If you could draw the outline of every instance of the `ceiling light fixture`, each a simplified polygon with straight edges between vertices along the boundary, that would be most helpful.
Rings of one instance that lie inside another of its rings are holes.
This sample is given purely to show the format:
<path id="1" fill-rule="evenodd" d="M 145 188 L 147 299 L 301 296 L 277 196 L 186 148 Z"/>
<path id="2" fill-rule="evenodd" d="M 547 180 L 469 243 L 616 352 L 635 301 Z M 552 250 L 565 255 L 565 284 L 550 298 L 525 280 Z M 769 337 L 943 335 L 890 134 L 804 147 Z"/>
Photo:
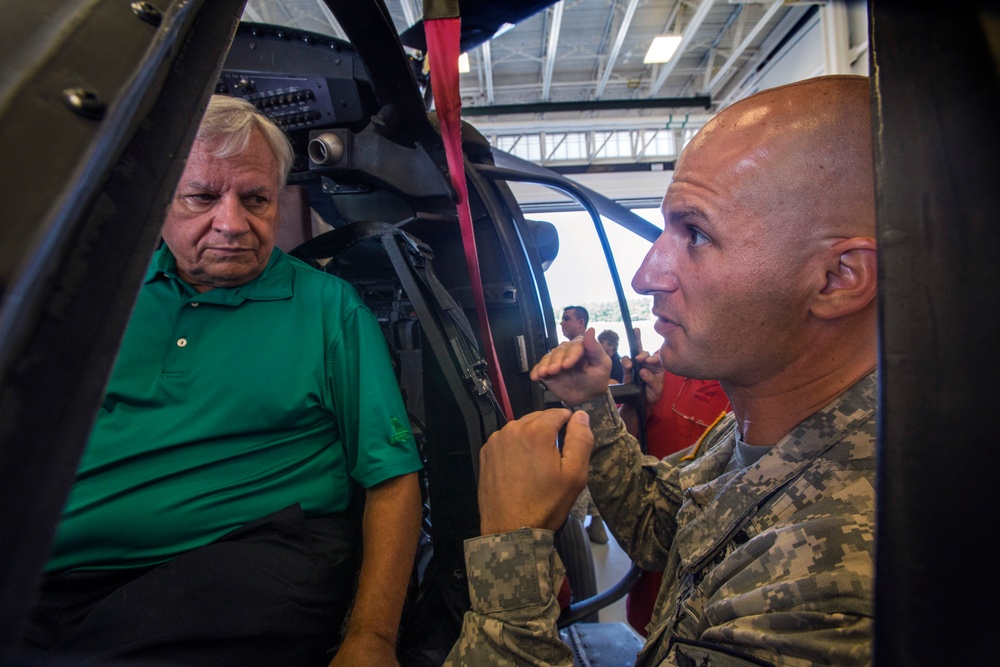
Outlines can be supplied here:
<path id="1" fill-rule="evenodd" d="M 663 63 L 668 62 L 675 53 L 680 44 L 682 39 L 682 35 L 662 35 L 655 37 L 647 53 L 644 58 L 644 63 L 648 64 L 655 63 Z"/>

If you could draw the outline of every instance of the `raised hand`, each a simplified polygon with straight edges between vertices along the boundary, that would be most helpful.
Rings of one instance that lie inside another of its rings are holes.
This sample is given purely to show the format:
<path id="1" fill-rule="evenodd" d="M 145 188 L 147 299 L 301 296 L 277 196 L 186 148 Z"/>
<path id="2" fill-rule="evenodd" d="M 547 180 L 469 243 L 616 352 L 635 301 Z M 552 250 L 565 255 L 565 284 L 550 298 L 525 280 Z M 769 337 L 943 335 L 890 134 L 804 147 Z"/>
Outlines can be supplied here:
<path id="1" fill-rule="evenodd" d="M 595 329 L 589 328 L 583 336 L 561 344 L 542 357 L 531 371 L 530 376 L 532 380 L 541 382 L 566 404 L 573 405 L 595 398 L 605 393 L 610 379 L 611 361 L 596 338 Z"/>
<path id="2" fill-rule="evenodd" d="M 641 351 L 636 354 L 634 362 L 630 357 L 622 357 L 621 361 L 626 374 L 626 379 L 630 379 L 633 365 L 637 365 L 640 370 L 639 374 L 644 384 L 647 406 L 654 404 L 661 398 L 664 380 L 664 369 L 661 363 L 658 350 L 651 353 L 643 349 L 641 338 L 641 332 L 639 328 L 634 328 L 637 346 Z"/>

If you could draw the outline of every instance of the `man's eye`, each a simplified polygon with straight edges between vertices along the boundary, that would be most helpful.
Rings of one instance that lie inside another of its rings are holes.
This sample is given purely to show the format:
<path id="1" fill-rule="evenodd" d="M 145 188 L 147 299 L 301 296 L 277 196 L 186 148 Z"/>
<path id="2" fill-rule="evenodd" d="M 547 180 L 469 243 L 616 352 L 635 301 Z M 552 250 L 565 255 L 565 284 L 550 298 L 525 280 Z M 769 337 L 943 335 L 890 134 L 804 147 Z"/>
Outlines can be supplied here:
<path id="1" fill-rule="evenodd" d="M 712 241 L 705 234 L 700 231 L 697 227 L 689 226 L 688 228 L 690 246 L 699 246 Z"/>
<path id="2" fill-rule="evenodd" d="M 209 203 L 215 200 L 215 196 L 211 194 L 207 193 L 195 193 L 184 196 L 190 202 L 198 204 L 205 203 Z"/>
<path id="3" fill-rule="evenodd" d="M 268 199 L 266 197 L 258 195 L 252 195 L 245 198 L 245 202 L 247 206 L 257 208 L 261 207 L 268 203 Z"/>

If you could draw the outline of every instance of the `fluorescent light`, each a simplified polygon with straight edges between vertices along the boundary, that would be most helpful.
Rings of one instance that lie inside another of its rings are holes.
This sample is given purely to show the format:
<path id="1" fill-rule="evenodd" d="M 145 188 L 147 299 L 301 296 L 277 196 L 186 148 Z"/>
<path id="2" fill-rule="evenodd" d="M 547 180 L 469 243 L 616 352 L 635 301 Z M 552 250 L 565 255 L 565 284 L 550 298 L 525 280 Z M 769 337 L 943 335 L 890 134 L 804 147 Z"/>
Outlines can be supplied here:
<path id="1" fill-rule="evenodd" d="M 458 71 L 461 73 L 470 73 L 470 64 L 469 57 L 467 53 L 463 53 L 459 55 L 458 64 Z"/>
<path id="2" fill-rule="evenodd" d="M 664 63 L 669 61 L 676 51 L 682 39 L 682 35 L 663 35 L 655 37 L 644 59 L 644 63 L 648 64 L 653 63 Z"/>

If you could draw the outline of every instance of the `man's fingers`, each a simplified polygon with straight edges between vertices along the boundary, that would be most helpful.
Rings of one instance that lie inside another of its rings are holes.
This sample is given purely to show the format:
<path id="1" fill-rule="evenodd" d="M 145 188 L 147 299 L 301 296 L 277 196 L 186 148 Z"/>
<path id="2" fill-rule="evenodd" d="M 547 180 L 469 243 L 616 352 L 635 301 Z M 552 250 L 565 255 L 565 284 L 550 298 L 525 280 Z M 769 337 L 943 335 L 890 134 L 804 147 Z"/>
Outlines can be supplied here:
<path id="1" fill-rule="evenodd" d="M 556 375 L 563 371 L 574 367 L 584 355 L 583 339 L 574 339 L 574 341 L 563 343 L 546 353 L 532 369 L 529 375 L 534 382 L 539 380 Z"/>
<path id="2" fill-rule="evenodd" d="M 539 428 L 548 430 L 556 434 L 569 418 L 571 411 L 565 408 L 553 408 L 545 410 L 532 412 L 504 425 L 500 430 L 494 432 L 481 450 L 481 454 L 487 450 L 487 446 L 495 442 L 513 438 L 520 439 L 519 433 L 534 430 Z"/>
<path id="3" fill-rule="evenodd" d="M 634 327 L 633 330 L 636 342 L 637 350 L 644 350 L 641 337 L 641 329 L 637 327 Z"/>
<path id="4" fill-rule="evenodd" d="M 655 372 L 659 372 L 662 368 L 659 357 L 658 351 L 653 353 L 642 351 L 636 355 L 635 362 L 644 368 L 649 369 Z"/>
<path id="5" fill-rule="evenodd" d="M 576 411 L 568 421 L 562 451 L 563 461 L 574 469 L 583 471 L 583 478 L 586 479 L 586 473 L 589 468 L 589 461 L 594 445 L 594 438 L 590 426 L 590 417 L 585 411 Z"/>
<path id="6" fill-rule="evenodd" d="M 651 354 L 647 362 L 648 367 L 658 374 L 662 373 L 664 369 L 659 356 L 659 350 Z"/>
<path id="7" fill-rule="evenodd" d="M 550 431 L 555 436 L 558 432 L 566 423 L 572 414 L 571 411 L 565 408 L 553 408 L 535 412 L 527 415 L 533 419 L 528 420 L 523 417 L 521 421 L 527 426 L 531 426 L 534 429 L 544 429 Z"/>
<path id="8" fill-rule="evenodd" d="M 568 412 L 568 410 L 564 408 L 553 408 L 553 409 L 537 411 L 525 415 L 517 420 L 521 425 L 527 425 L 543 417 L 550 412 Z M 565 416 L 563 420 L 564 421 L 569 417 Z"/>
<path id="9" fill-rule="evenodd" d="M 647 384 L 653 381 L 657 378 L 657 374 L 653 371 L 645 367 L 640 370 L 640 376 L 643 381 Z"/>

